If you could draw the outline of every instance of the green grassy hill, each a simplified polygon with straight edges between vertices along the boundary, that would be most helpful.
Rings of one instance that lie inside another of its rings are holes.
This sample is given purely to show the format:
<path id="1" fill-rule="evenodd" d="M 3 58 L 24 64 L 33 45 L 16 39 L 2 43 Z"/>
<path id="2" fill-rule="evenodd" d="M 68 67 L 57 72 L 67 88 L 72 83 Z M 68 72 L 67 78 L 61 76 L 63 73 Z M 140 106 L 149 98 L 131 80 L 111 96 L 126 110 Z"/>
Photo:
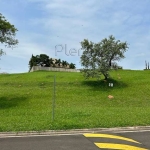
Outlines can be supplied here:
<path id="1" fill-rule="evenodd" d="M 10 74 L 0 75 L 0 131 L 23 131 L 40 130 L 63 129 L 106 127 L 131 126 L 146 125 L 150 125 L 150 71 L 140 71 L 121 70 L 117 71 L 112 71 L 111 76 L 114 80 L 110 79 L 106 83 L 103 79 L 99 81 L 95 79 L 86 80 L 83 78 L 81 73 L 57 72 L 45 72 L 45 71 L 21 74 Z M 54 121 L 52 121 L 52 108 L 53 86 L 53 80 L 55 74 L 56 76 L 56 92 L 55 115 Z M 108 86 L 109 82 L 114 82 L 114 88 Z M 109 99 L 108 95 L 114 96 L 114 99 Z"/>

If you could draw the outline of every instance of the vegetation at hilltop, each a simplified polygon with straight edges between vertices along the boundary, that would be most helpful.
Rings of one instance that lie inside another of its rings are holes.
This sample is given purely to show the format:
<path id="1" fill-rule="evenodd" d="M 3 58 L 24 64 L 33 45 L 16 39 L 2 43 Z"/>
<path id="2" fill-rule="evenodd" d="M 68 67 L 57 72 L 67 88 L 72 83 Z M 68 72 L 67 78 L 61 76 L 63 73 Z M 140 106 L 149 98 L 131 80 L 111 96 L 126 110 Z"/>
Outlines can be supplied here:
<path id="1" fill-rule="evenodd" d="M 75 67 L 76 69 L 75 64 L 71 63 L 70 64 L 66 61 L 62 60 L 61 62 L 61 59 L 49 58 L 50 57 L 45 54 L 41 54 L 39 55 L 35 55 L 37 56 L 32 55 L 29 62 L 29 65 L 30 71 L 33 66 L 37 66 L 52 67 L 66 68 L 75 69 Z"/>

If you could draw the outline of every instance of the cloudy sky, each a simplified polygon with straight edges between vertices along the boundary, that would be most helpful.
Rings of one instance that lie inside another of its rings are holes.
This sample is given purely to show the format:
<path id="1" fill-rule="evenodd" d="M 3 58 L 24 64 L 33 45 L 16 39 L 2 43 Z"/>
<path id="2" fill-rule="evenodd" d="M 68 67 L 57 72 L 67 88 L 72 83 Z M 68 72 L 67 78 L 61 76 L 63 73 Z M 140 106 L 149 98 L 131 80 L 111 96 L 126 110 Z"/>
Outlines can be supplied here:
<path id="1" fill-rule="evenodd" d="M 28 65 L 31 55 L 47 54 L 49 56 L 53 58 L 59 58 L 62 60 L 75 63 L 77 68 L 80 68 L 81 47 L 80 42 L 86 39 L 94 42 L 98 42 L 111 35 L 115 36 L 116 39 L 129 44 L 129 48 L 125 55 L 127 57 L 118 63 L 125 69 L 141 70 L 145 68 L 145 60 L 150 61 L 150 0 L 88 0 L 84 1 L 78 0 L 12 0 L 0 0 L 0 13 L 18 29 L 17 36 L 19 43 L 15 49 L 8 49 L 0 44 L 0 46 L 6 53 L 6 55 L 1 57 L 0 64 L 0 72 L 17 73 L 28 72 Z M 69 51 L 75 49 L 77 53 L 70 54 Z"/>

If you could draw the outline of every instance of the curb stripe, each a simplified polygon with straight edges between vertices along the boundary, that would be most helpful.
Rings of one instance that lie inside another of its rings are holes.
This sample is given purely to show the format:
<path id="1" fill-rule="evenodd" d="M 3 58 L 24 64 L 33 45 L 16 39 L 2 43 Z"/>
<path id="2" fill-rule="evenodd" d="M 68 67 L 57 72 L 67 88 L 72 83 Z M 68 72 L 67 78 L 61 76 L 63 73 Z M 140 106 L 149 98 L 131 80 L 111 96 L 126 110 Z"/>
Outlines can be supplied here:
<path id="1" fill-rule="evenodd" d="M 93 137 L 107 138 L 117 139 L 131 142 L 140 144 L 142 144 L 132 139 L 126 138 L 120 136 L 105 134 L 90 134 L 86 133 L 88 134 L 82 134 L 86 137 L 91 137 L 95 138 Z"/>
<path id="2" fill-rule="evenodd" d="M 108 149 L 112 149 L 125 150 L 149 150 L 147 149 L 138 147 L 127 145 L 121 144 L 107 143 L 95 143 L 96 146 L 100 148 Z"/>

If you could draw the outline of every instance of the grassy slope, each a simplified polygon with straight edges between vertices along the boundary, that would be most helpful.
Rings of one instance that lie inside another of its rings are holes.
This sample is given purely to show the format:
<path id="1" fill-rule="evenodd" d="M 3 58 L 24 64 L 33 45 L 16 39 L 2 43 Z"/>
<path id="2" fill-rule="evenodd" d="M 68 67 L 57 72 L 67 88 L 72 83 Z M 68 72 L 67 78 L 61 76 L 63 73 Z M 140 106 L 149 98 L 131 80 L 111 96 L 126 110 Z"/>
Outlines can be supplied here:
<path id="1" fill-rule="evenodd" d="M 101 81 L 97 81 L 94 79 L 85 81 L 80 73 L 56 72 L 36 72 L 24 74 L 16 74 L 0 75 L 0 131 L 11 131 L 40 130 L 63 129 L 83 128 L 106 127 L 127 126 L 146 125 L 150 125 L 150 71 L 123 71 L 112 71 L 111 75 L 113 79 L 114 87 L 112 88 L 108 87 L 108 82 Z M 52 107 L 53 85 L 53 76 L 56 75 L 56 96 L 55 119 L 56 120 L 52 121 Z M 112 100 L 108 99 L 108 95 L 113 95 L 114 99 Z M 122 79 L 118 79 L 118 73 L 121 78 Z"/>

